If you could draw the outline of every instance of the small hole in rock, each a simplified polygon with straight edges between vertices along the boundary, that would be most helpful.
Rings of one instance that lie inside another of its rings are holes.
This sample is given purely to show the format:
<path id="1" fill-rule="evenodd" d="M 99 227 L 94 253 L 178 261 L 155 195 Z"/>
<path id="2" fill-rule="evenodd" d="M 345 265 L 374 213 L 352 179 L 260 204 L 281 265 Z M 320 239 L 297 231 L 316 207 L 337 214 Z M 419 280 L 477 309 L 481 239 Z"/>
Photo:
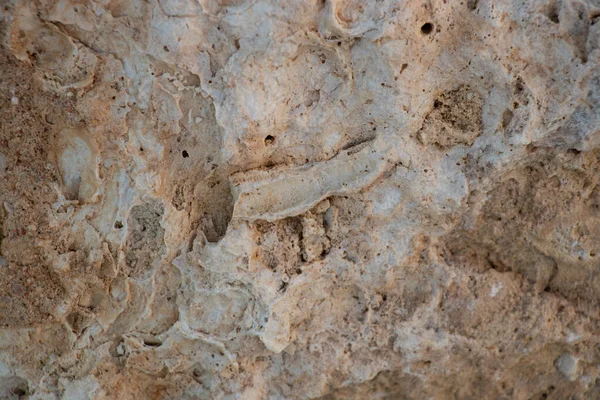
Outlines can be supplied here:
<path id="1" fill-rule="evenodd" d="M 505 128 L 509 126 L 511 121 L 512 121 L 514 115 L 512 111 L 508 109 L 506 109 L 503 114 L 502 117 L 502 127 Z"/>
<path id="2" fill-rule="evenodd" d="M 273 144 L 276 138 L 271 135 L 267 135 L 264 140 L 265 144 L 268 145 Z"/>
<path id="3" fill-rule="evenodd" d="M 118 229 L 122 229 L 123 227 L 123 225 L 121 221 L 116 221 L 114 225 L 115 228 Z"/>
<path id="4" fill-rule="evenodd" d="M 163 48 L 163 49 L 165 52 L 169 52 L 169 50 L 167 46 L 165 45 Z"/>
<path id="5" fill-rule="evenodd" d="M 188 158 L 189 157 L 189 153 L 185 150 L 182 151 L 182 155 L 184 158 Z"/>
<path id="6" fill-rule="evenodd" d="M 430 23 L 424 23 L 421 28 L 421 32 L 426 35 L 430 34 L 433 30 L 433 25 Z"/>
<path id="7" fill-rule="evenodd" d="M 467 1 L 467 5 L 469 9 L 469 10 L 473 11 L 473 10 L 477 9 L 478 3 L 479 0 L 469 0 Z"/>
<path id="8" fill-rule="evenodd" d="M 162 341 L 159 340 L 155 338 L 150 338 L 152 339 L 144 339 L 143 341 L 144 345 L 151 347 L 158 347 L 162 345 Z"/>

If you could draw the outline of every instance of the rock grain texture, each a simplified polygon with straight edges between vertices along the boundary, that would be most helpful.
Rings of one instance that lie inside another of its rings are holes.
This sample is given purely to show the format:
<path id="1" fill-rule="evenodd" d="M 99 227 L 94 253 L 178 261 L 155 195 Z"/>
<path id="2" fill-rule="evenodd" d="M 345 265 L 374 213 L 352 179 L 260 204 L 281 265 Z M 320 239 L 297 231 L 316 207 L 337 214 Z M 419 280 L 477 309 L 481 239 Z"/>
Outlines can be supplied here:
<path id="1" fill-rule="evenodd" d="M 600 399 L 600 0 L 0 0 L 0 399 L 136 400 L 155 399 L 442 399 Z"/>

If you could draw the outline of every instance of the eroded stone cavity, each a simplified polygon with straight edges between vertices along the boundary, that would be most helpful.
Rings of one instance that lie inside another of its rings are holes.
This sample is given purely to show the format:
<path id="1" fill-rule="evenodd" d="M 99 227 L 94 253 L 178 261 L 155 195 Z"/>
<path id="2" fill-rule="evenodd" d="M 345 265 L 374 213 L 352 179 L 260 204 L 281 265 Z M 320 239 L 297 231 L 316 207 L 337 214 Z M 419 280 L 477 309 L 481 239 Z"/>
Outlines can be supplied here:
<path id="1" fill-rule="evenodd" d="M 5 0 L 0 3 L 0 399 L 270 399 L 600 399 L 599 302 L 600 280 L 600 6 L 596 0 L 467 1 L 361 0 Z"/>

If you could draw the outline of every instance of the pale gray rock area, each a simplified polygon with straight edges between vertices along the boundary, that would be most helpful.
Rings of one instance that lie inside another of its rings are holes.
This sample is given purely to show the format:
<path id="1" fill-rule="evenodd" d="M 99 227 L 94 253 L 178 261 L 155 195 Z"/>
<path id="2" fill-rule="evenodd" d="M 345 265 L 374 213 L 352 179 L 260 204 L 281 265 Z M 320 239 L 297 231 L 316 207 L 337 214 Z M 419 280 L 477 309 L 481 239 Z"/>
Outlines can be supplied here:
<path id="1" fill-rule="evenodd" d="M 600 399 L 600 0 L 0 0 L 0 399 L 135 399 L 458 399 Z"/>

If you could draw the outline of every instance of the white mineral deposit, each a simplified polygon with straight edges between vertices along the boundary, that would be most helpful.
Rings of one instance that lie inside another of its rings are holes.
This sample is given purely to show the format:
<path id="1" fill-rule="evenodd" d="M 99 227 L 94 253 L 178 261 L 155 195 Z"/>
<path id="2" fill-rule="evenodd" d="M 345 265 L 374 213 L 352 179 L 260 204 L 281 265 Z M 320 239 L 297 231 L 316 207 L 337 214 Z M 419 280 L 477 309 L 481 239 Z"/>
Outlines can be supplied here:
<path id="1" fill-rule="evenodd" d="M 427 400 L 600 400 L 600 0 L 0 0 L 0 399 L 63 400 Z"/>

